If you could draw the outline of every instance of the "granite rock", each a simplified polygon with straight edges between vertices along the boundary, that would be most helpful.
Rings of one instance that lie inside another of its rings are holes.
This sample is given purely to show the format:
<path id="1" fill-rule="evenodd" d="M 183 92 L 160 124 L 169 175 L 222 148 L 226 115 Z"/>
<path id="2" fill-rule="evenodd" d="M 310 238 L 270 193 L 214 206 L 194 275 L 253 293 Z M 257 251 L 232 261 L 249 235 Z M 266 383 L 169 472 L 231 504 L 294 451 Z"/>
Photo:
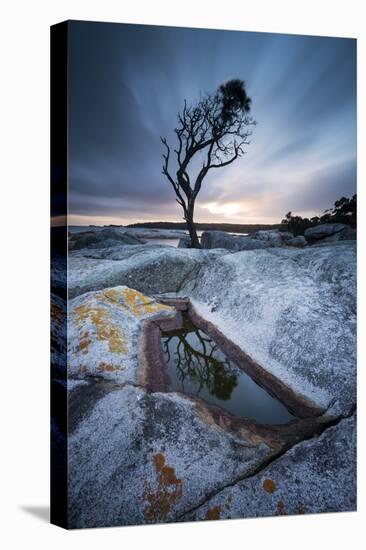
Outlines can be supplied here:
<path id="1" fill-rule="evenodd" d="M 186 516 L 185 520 L 218 519 L 290 515 L 297 514 L 348 511 L 356 511 L 356 425 L 355 418 L 351 417 L 324 431 L 322 435 L 297 444 L 265 469 L 221 491 L 192 513 Z"/>
<path id="2" fill-rule="evenodd" d="M 263 249 L 274 245 L 269 242 L 269 241 L 243 236 L 232 235 L 221 231 L 206 231 L 202 233 L 201 240 L 201 245 L 203 249 L 226 249 L 236 251 L 246 250 Z"/>
<path id="3" fill-rule="evenodd" d="M 318 240 L 327 238 L 333 240 L 351 240 L 355 238 L 355 231 L 349 226 L 345 224 L 337 223 L 328 223 L 324 224 L 320 224 L 309 228 L 305 230 L 304 235 L 307 241 L 313 242 Z"/>
<path id="4" fill-rule="evenodd" d="M 138 339 L 142 329 L 143 322 L 147 319 L 175 316 L 175 310 L 168 306 L 161 304 L 137 291 L 124 286 L 120 286 L 95 292 L 90 292 L 69 301 L 68 314 L 68 377 L 80 379 L 95 376 L 124 383 L 128 382 L 137 383 L 138 361 Z"/>
<path id="5" fill-rule="evenodd" d="M 303 248 L 277 248 L 240 252 L 221 256 L 216 259 L 214 266 L 203 266 L 196 281 L 183 284 L 179 294 L 189 296 L 198 313 L 217 327 L 225 335 L 268 371 L 292 388 L 305 399 L 324 409 L 331 407 L 333 414 L 347 414 L 356 401 L 356 246 L 350 240 L 336 245 Z"/>
<path id="6" fill-rule="evenodd" d="M 87 412 L 75 422 L 71 421 L 73 428 L 68 440 L 69 472 L 68 496 L 69 504 L 69 527 L 74 528 L 168 522 L 177 521 L 197 503 L 205 501 L 211 493 L 219 490 L 240 475 L 245 476 L 274 454 L 273 450 L 260 440 L 249 433 L 239 441 L 223 430 L 201 417 L 192 401 L 179 394 L 146 393 L 142 388 L 126 385 L 122 388 L 110 387 L 99 392 L 100 399 L 91 395 L 86 385 L 82 386 L 75 397 L 86 406 Z M 73 400 L 72 392 L 68 402 Z M 86 402 L 92 400 L 91 406 Z"/>

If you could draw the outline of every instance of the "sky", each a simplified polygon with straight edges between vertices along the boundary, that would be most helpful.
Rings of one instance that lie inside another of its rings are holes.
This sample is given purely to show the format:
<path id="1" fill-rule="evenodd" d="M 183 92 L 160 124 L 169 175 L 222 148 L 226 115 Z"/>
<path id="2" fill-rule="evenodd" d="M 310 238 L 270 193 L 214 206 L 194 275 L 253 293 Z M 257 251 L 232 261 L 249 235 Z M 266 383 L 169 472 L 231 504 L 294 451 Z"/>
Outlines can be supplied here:
<path id="1" fill-rule="evenodd" d="M 244 155 L 229 166 L 208 172 L 196 201 L 195 219 L 199 222 L 242 223 L 279 223 L 288 211 L 303 216 L 318 215 L 342 196 L 352 196 L 356 191 L 356 41 L 352 39 L 122 24 L 86 22 L 69 22 L 69 167 L 69 223 L 79 225 L 125 224 L 147 221 L 182 221 L 182 210 L 175 200 L 174 191 L 161 172 L 163 147 L 159 136 L 166 137 L 173 150 L 177 115 L 186 100 L 193 105 L 205 92 L 214 92 L 220 84 L 233 78 L 244 79 L 247 93 L 252 99 L 251 114 L 257 122 Z"/>

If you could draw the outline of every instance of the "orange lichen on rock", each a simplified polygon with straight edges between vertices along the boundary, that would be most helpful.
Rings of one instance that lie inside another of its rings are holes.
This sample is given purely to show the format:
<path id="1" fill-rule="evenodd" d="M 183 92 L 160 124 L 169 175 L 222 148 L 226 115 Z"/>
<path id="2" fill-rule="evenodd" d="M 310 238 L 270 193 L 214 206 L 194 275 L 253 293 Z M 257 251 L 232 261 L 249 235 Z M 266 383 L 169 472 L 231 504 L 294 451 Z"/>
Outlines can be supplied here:
<path id="1" fill-rule="evenodd" d="M 82 353 L 85 354 L 88 352 L 88 347 L 90 342 L 89 338 L 89 334 L 87 331 L 83 333 L 82 332 L 81 337 L 77 346 L 77 351 Z"/>
<path id="2" fill-rule="evenodd" d="M 268 493 L 274 493 L 274 492 L 276 489 L 276 485 L 274 481 L 270 479 L 265 479 L 263 482 L 263 489 Z"/>
<path id="3" fill-rule="evenodd" d="M 114 288 L 104 290 L 97 298 L 98 302 L 106 299 L 114 304 L 113 305 L 126 310 L 136 317 L 141 317 L 147 314 L 162 311 L 167 311 L 171 309 L 170 307 L 156 302 L 155 301 L 136 290 L 125 287 L 120 291 Z"/>
<path id="4" fill-rule="evenodd" d="M 109 351 L 113 353 L 127 353 L 127 348 L 125 339 L 121 334 L 119 328 L 114 325 L 107 320 L 107 310 L 102 307 L 91 307 L 86 305 L 82 305 L 75 308 L 74 311 L 76 322 L 79 324 L 89 319 L 94 326 L 97 340 L 108 341 Z"/>
<path id="5" fill-rule="evenodd" d="M 153 456 L 153 459 L 155 466 L 156 471 L 161 471 L 164 466 L 165 462 L 165 458 L 163 454 L 162 453 L 158 453 Z"/>
<path id="6" fill-rule="evenodd" d="M 110 304 L 112 301 L 113 306 L 130 312 L 136 317 L 143 317 L 144 315 L 154 313 L 160 311 L 171 311 L 170 307 L 156 302 L 150 298 L 135 290 L 126 287 L 121 290 L 113 288 L 107 289 L 99 293 L 95 298 L 98 304 L 92 303 L 89 297 L 82 305 L 76 307 L 73 311 L 76 322 L 79 326 L 83 323 L 90 321 L 94 326 L 97 340 L 108 341 L 109 351 L 113 353 L 127 353 L 127 345 L 125 337 L 121 333 L 121 329 L 108 319 Z M 80 340 L 77 346 L 77 351 L 86 354 L 91 340 L 88 333 L 84 332 L 81 336 Z"/>
<path id="7" fill-rule="evenodd" d="M 104 297 L 108 299 L 109 301 L 117 303 L 117 305 L 120 305 L 119 299 L 121 298 L 121 293 L 114 288 L 110 288 L 103 291 L 97 298 L 101 301 Z"/>
<path id="8" fill-rule="evenodd" d="M 151 313 L 162 311 L 170 311 L 172 307 L 162 304 L 156 302 L 150 298 L 135 290 L 128 288 L 123 289 L 124 301 L 126 307 L 131 311 L 133 315 L 139 317 Z"/>
<path id="9" fill-rule="evenodd" d="M 153 460 L 156 473 L 156 489 L 153 491 L 149 482 L 146 483 L 146 489 L 144 495 L 144 499 L 148 504 L 144 511 L 144 516 L 147 521 L 154 522 L 163 521 L 167 516 L 170 511 L 172 506 L 182 495 L 182 480 L 176 477 L 174 468 L 166 464 L 164 454 L 158 453 L 153 456 Z"/>
<path id="10" fill-rule="evenodd" d="M 108 363 L 102 362 L 98 364 L 97 371 L 100 372 L 113 372 L 120 369 L 118 367 Z"/>
<path id="11" fill-rule="evenodd" d="M 213 507 L 208 509 L 205 516 L 205 519 L 210 520 L 216 520 L 220 519 L 220 512 L 221 510 L 219 506 L 213 506 Z"/>

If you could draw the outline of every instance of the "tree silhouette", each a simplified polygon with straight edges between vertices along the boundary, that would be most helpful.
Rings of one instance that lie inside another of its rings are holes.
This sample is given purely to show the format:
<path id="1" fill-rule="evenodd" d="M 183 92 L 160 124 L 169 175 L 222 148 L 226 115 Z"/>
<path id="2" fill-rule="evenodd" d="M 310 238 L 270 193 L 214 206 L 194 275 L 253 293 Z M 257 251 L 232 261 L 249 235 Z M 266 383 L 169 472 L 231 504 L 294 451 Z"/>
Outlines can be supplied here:
<path id="1" fill-rule="evenodd" d="M 322 216 L 315 216 L 309 219 L 298 216 L 293 216 L 292 212 L 288 212 L 285 217 L 281 222 L 290 231 L 296 235 L 303 235 L 307 228 L 326 223 L 341 223 L 348 224 L 355 229 L 357 222 L 357 195 L 355 194 L 350 198 L 342 197 L 335 202 L 333 208 L 325 210 Z"/>
<path id="2" fill-rule="evenodd" d="M 254 120 L 249 114 L 251 105 L 251 100 L 246 93 L 244 81 L 233 79 L 219 86 L 218 90 L 213 94 L 204 94 L 195 105 L 188 105 L 184 100 L 184 107 L 178 115 L 178 124 L 174 131 L 177 138 L 177 146 L 174 150 L 176 161 L 176 175 L 172 176 L 169 165 L 171 161 L 171 150 L 166 138 L 160 137 L 165 149 L 163 156 L 163 166 L 162 171 L 172 186 L 176 195 L 176 201 L 181 205 L 191 240 L 191 247 L 200 249 L 200 244 L 198 239 L 194 222 L 194 214 L 195 202 L 203 181 L 210 170 L 227 166 L 244 154 L 244 146 L 249 144 L 248 138 L 251 134 L 249 127 L 256 124 Z M 197 159 L 201 160 L 201 167 L 193 174 Z"/>
<path id="3" fill-rule="evenodd" d="M 281 224 L 287 225 L 287 230 L 291 232 L 296 236 L 304 234 L 305 229 L 317 223 L 315 217 L 310 220 L 307 218 L 303 218 L 300 216 L 293 216 L 291 211 L 286 214 L 285 218 L 281 220 Z"/>
<path id="4" fill-rule="evenodd" d="M 356 194 L 351 197 L 352 198 L 342 197 L 336 201 L 335 201 L 333 209 L 326 210 L 321 218 L 322 223 L 330 222 L 334 222 L 350 224 L 355 229 L 357 222 L 357 196 Z"/>

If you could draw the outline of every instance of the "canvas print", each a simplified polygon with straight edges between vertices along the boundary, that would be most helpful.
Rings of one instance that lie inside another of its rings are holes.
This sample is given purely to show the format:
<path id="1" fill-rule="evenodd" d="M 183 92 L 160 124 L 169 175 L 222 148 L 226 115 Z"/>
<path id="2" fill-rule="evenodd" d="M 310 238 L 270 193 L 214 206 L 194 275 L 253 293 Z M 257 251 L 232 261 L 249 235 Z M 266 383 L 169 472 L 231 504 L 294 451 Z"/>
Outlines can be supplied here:
<path id="1" fill-rule="evenodd" d="M 51 411 L 51 521 L 71 529 L 356 511 L 356 39 L 75 21 L 67 21 L 51 27 Z"/>

